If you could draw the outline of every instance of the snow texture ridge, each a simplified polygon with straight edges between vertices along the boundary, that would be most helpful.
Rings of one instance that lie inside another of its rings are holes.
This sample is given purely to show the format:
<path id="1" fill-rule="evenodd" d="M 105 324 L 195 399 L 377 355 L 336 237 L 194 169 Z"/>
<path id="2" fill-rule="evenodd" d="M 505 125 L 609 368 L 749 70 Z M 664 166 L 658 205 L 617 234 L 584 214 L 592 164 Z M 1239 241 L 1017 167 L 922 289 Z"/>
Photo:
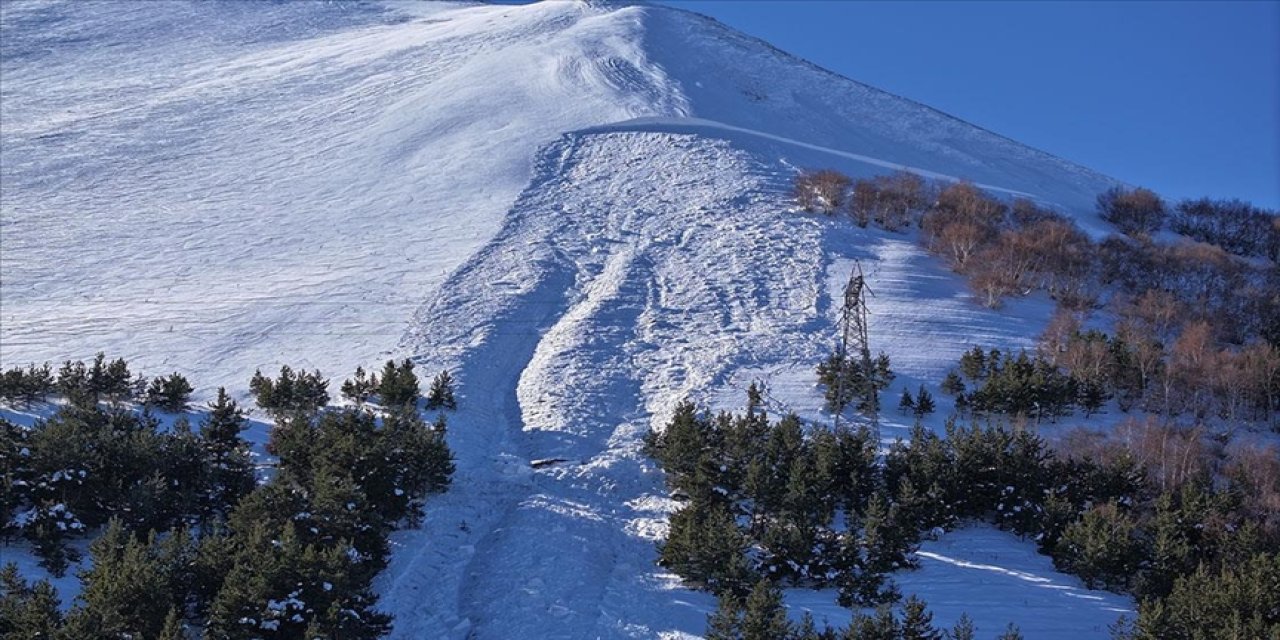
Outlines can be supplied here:
<path id="1" fill-rule="evenodd" d="M 462 409 L 449 425 L 458 468 L 452 489 L 430 501 L 422 528 L 395 533 L 391 563 L 376 585 L 395 621 L 394 638 L 697 638 L 714 603 L 653 564 L 670 510 L 661 473 L 640 452 L 641 437 L 686 397 L 714 409 L 739 407 L 751 380 L 766 383 L 769 410 L 824 421 L 812 369 L 834 343 L 837 299 L 856 258 L 871 276 L 873 347 L 891 355 L 902 386 L 935 381 L 974 342 L 1007 349 L 1030 345 L 1051 308 L 1042 300 L 1019 301 L 998 312 L 978 308 L 961 282 L 909 238 L 794 212 L 787 193 L 796 167 L 833 167 L 861 177 L 907 166 L 937 180 L 970 179 L 1003 196 L 1024 195 L 1063 210 L 1093 229 L 1092 198 L 1115 181 L 911 102 L 827 72 L 701 16 L 676 9 L 607 2 L 549 2 L 529 5 L 186 2 L 86 3 L 58 1 L 0 4 L 0 234 L 0 360 L 3 366 L 89 356 L 102 349 L 151 374 L 177 370 L 200 384 L 242 391 L 255 367 L 316 367 L 336 379 L 388 357 L 414 357 L 425 373 L 449 367 L 460 383 Z M 1040 620 L 1035 638 L 1101 637 L 1127 599 L 1083 590 L 1075 579 L 1054 573 L 1028 543 L 981 529 L 948 534 L 905 588 L 924 594 L 943 625 L 967 610 L 984 632 Z M 1054 592 L 1029 609 L 970 597 L 980 567 L 998 568 L 980 575 L 1043 576 Z M 798 591 L 788 598 L 838 623 L 842 610 Z M 888 419 L 884 439 L 904 435 L 909 425 Z"/>

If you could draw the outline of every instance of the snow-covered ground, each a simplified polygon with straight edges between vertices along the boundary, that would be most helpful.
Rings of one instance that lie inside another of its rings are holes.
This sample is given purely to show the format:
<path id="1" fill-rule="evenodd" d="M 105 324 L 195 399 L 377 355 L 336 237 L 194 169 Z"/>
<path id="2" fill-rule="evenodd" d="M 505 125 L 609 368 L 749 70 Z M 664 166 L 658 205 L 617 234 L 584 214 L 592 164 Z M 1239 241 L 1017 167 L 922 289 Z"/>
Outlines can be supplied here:
<path id="1" fill-rule="evenodd" d="M 1135 616 L 1130 599 L 1111 593 L 1085 590 L 1075 579 L 1056 573 L 1049 558 L 1036 553 L 1034 544 L 985 525 L 957 529 L 923 545 L 919 553 L 920 569 L 897 575 L 897 582 L 904 593 L 914 593 L 930 604 L 935 626 L 950 629 L 966 611 L 974 619 L 978 637 L 994 637 L 1005 630 L 1007 623 L 1017 624 L 1025 639 L 1107 638 L 1109 628 L 1120 615 Z M 795 618 L 808 611 L 816 621 L 834 626 L 847 625 L 852 613 L 838 606 L 831 592 L 791 590 L 785 596 Z"/>
<path id="2" fill-rule="evenodd" d="M 669 508 L 660 472 L 639 453 L 640 437 L 686 396 L 713 408 L 735 408 L 752 379 L 767 384 L 770 410 L 821 419 L 812 368 L 835 343 L 836 301 L 856 258 L 870 277 L 873 347 L 892 357 L 901 387 L 936 381 L 973 342 L 1005 348 L 1029 345 L 1048 315 L 1048 305 L 1029 299 L 995 313 L 976 306 L 960 281 L 909 238 L 791 211 L 786 189 L 796 167 L 834 167 L 862 176 L 906 165 L 938 179 L 969 178 L 1002 194 L 1026 194 L 1096 225 L 1085 209 L 1113 181 L 914 103 L 836 76 L 696 15 L 666 8 L 557 2 L 526 6 L 442 4 L 41 2 L 0 4 L 0 241 L 0 359 L 4 366 L 107 352 L 128 357 L 143 373 L 183 372 L 208 391 L 224 384 L 243 398 L 251 371 L 287 363 L 341 377 L 382 357 L 416 356 L 427 372 L 447 366 L 458 374 L 463 408 L 449 426 L 459 469 L 452 489 L 431 502 L 422 528 L 396 534 L 391 565 L 376 584 L 402 638 L 696 638 L 713 603 L 653 565 Z M 966 610 L 985 632 L 1015 621 L 1033 637 L 1101 637 L 1125 598 L 1085 591 L 1074 578 L 1055 573 L 1030 543 L 980 529 L 956 533 L 928 546 L 924 570 L 900 576 L 904 591 L 920 593 L 945 622 Z M 886 417 L 885 439 L 905 434 L 907 423 Z M 828 594 L 791 594 L 793 603 L 830 601 Z M 529 462 L 550 457 L 564 461 L 533 470 Z"/>

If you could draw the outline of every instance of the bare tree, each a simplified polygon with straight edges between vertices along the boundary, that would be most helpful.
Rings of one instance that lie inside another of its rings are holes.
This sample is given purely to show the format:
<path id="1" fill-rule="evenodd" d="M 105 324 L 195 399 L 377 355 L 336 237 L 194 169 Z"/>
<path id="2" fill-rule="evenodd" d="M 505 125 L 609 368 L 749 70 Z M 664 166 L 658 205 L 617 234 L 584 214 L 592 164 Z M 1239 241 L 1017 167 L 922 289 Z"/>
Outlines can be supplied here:
<path id="1" fill-rule="evenodd" d="M 824 213 L 830 215 L 843 206 L 851 181 L 849 177 L 832 170 L 820 170 L 800 173 L 796 177 L 793 184 L 793 195 L 804 211 Z"/>
<path id="2" fill-rule="evenodd" d="M 1131 236 L 1147 235 L 1161 228 L 1167 215 L 1165 203 L 1156 193 L 1144 188 L 1129 190 L 1120 187 L 1113 187 L 1097 197 L 1098 212 L 1103 219 L 1113 224 L 1125 234 Z"/>
<path id="3" fill-rule="evenodd" d="M 850 202 L 850 214 L 857 226 L 866 228 L 874 217 L 878 217 L 878 211 L 881 205 L 882 195 L 878 185 L 874 181 L 866 179 L 861 179 L 853 183 L 852 195 Z"/>
<path id="4" fill-rule="evenodd" d="M 1197 417 L 1204 417 L 1208 408 L 1212 390 L 1210 385 L 1214 366 L 1218 365 L 1217 351 L 1214 343 L 1212 326 L 1203 321 L 1196 321 L 1186 326 L 1171 347 L 1166 374 L 1171 380 L 1177 391 L 1182 408 L 1190 408 Z"/>
<path id="5" fill-rule="evenodd" d="M 947 225 L 941 228 L 934 237 L 932 245 L 934 250 L 946 257 L 957 271 L 964 271 L 971 257 L 985 244 L 993 240 L 995 236 L 994 228 L 973 221 L 961 220 Z"/>
<path id="6" fill-rule="evenodd" d="M 880 203 L 875 212 L 875 221 L 886 229 L 892 231 L 900 229 L 910 223 L 913 216 L 923 213 L 932 200 L 932 195 L 925 181 L 919 175 L 906 171 L 900 171 L 888 176 L 878 176 L 874 180 L 880 194 Z"/>

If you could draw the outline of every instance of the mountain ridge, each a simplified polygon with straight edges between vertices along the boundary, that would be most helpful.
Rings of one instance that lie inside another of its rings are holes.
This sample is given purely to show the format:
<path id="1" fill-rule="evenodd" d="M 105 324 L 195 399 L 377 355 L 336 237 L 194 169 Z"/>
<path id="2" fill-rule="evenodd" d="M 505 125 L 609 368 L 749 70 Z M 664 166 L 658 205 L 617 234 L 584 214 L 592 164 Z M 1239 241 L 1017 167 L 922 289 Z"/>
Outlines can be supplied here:
<path id="1" fill-rule="evenodd" d="M 711 599 L 654 566 L 654 547 L 674 506 L 657 468 L 641 454 L 641 438 L 687 396 L 713 409 L 734 409 L 751 380 L 767 384 L 770 410 L 825 422 L 812 372 L 835 336 L 837 300 L 855 260 L 866 265 L 876 291 L 871 333 L 910 386 L 936 377 L 975 339 L 1005 350 L 1028 346 L 1050 311 L 1045 299 L 1018 300 L 999 312 L 978 307 L 959 278 L 903 236 L 796 211 L 787 190 L 797 167 L 832 167 L 860 177 L 907 166 L 1053 202 L 1093 228 L 1092 197 L 1113 180 L 926 107 L 835 74 L 691 12 L 652 4 L 390 5 L 384 14 L 346 5 L 238 5 L 216 20 L 200 2 L 120 6 L 70 3 L 4 5 L 6 98 L 23 98 L 3 114 L 4 322 L 0 353 L 5 364 L 89 356 L 99 350 L 126 356 L 142 371 L 180 370 L 202 385 L 226 386 L 242 399 L 252 370 L 286 364 L 340 377 L 389 357 L 413 357 L 423 371 L 456 371 L 462 408 L 450 421 L 449 439 L 459 464 L 454 487 L 429 503 L 422 529 L 397 532 L 390 566 L 377 583 L 386 608 L 396 614 L 395 638 L 690 638 L 701 634 Z M 989 595 L 929 587 L 934 578 L 966 584 L 962 556 L 947 556 L 908 580 L 946 623 L 965 610 L 991 629 L 1015 617 L 1074 638 L 1129 604 L 1117 595 L 1087 591 L 1042 563 L 1030 569 L 1055 591 L 1021 615 L 1000 604 L 1024 579 L 1003 577 Z M 824 615 L 847 615 L 821 594 L 790 594 Z M 910 424 L 886 417 L 885 438 L 905 434 Z M 201 20 L 210 32 L 175 48 Z M 32 6 L 43 31 L 34 35 L 23 17 Z M 566 462 L 534 469 L 531 461 L 551 458 Z M 119 47 L 120 32 L 142 36 Z M 93 64 L 105 49 L 112 65 Z"/>

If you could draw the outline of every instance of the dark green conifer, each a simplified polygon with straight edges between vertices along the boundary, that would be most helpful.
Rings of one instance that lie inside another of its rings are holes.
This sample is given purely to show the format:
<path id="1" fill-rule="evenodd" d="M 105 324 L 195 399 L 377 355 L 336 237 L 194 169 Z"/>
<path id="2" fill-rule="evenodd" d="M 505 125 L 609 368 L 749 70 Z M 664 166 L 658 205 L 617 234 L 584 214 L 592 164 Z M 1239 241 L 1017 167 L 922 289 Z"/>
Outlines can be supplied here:
<path id="1" fill-rule="evenodd" d="M 1058 545 L 1055 563 L 1063 569 L 1079 576 L 1089 588 L 1105 587 L 1116 588 L 1125 588 L 1135 574 L 1142 555 L 1136 522 L 1112 502 L 1096 506 L 1083 514 L 1081 519 L 1066 528 Z"/>
<path id="2" fill-rule="evenodd" d="M 242 497 L 252 491 L 255 484 L 255 471 L 249 453 L 249 444 L 240 436 L 247 424 L 244 414 L 236 402 L 229 396 L 224 388 L 219 388 L 216 399 L 208 404 L 208 412 L 201 425 L 200 438 L 209 472 L 205 495 L 202 502 L 202 513 L 205 518 L 221 518 L 229 514 Z"/>
<path id="3" fill-rule="evenodd" d="M 975 382 L 981 382 L 987 377 L 988 371 L 988 363 L 986 353 L 979 347 L 976 346 L 972 349 L 964 353 L 961 357 L 959 363 L 959 370 L 968 379 Z"/>
<path id="4" fill-rule="evenodd" d="M 915 400 L 909 391 L 904 387 L 898 406 L 898 409 L 902 415 L 906 415 L 910 413 L 914 414 L 916 410 L 916 404 Z"/>
<path id="5" fill-rule="evenodd" d="M 377 391 L 383 406 L 388 407 L 398 407 L 408 404 L 416 403 L 420 391 L 417 377 L 413 370 L 415 365 L 408 359 L 404 359 L 398 366 L 392 359 L 386 362 Z M 437 409 L 441 406 L 432 406 L 429 398 L 427 409 Z"/>
<path id="6" fill-rule="evenodd" d="M 914 414 L 918 418 L 931 414 L 935 411 L 935 401 L 923 384 L 919 388 L 918 393 L 914 402 Z"/>
<path id="7" fill-rule="evenodd" d="M 738 527 L 726 505 L 694 499 L 671 516 L 668 537 L 660 546 L 659 563 L 689 580 L 706 585 L 714 593 L 744 593 L 754 581 L 746 556 L 750 541 Z"/>
<path id="8" fill-rule="evenodd" d="M 153 378 L 146 387 L 145 396 L 145 402 L 148 406 L 157 407 L 171 413 L 177 413 L 185 410 L 193 389 L 187 379 L 174 371 L 171 375 Z"/>
<path id="9" fill-rule="evenodd" d="M 362 367 L 357 367 L 353 378 L 344 381 L 340 388 L 341 395 L 359 405 L 363 405 L 377 391 L 381 384 L 376 374 L 368 375 Z"/>
<path id="10" fill-rule="evenodd" d="M 91 406 L 97 403 L 98 395 L 90 383 L 89 374 L 83 361 L 66 360 L 59 371 L 56 384 L 56 390 L 73 405 L 82 406 Z"/>
<path id="11" fill-rule="evenodd" d="M 171 608 L 165 619 L 164 624 L 161 630 L 158 640 L 190 640 L 190 636 L 187 632 L 181 616 L 176 608 Z"/>
<path id="12" fill-rule="evenodd" d="M 749 386 L 747 392 L 747 405 L 746 410 L 748 416 L 755 417 L 757 410 L 763 405 L 763 390 L 757 382 L 753 381 Z"/>
<path id="13" fill-rule="evenodd" d="M 943 634 L 932 625 L 932 615 L 927 609 L 925 603 L 913 594 L 904 603 L 899 637 L 903 640 L 942 640 Z"/>
<path id="14" fill-rule="evenodd" d="M 844 640 L 901 640 L 901 628 L 889 605 L 885 604 L 877 607 L 873 615 L 856 614 L 845 634 Z"/>
<path id="15" fill-rule="evenodd" d="M 1017 626 L 1013 623 L 1009 623 L 1004 632 L 999 636 L 997 636 L 996 640 L 1023 640 L 1023 636 Z"/>
<path id="16" fill-rule="evenodd" d="M 158 637 L 170 605 L 167 597 L 160 597 L 170 585 L 163 566 L 152 555 L 148 545 L 125 531 L 119 520 L 113 519 L 100 537 L 91 544 L 92 567 L 81 574 L 83 589 L 67 619 L 67 629 L 71 637 L 93 638 L 102 637 Z"/>
<path id="17" fill-rule="evenodd" d="M 454 388 L 454 382 L 449 372 L 445 370 L 440 372 L 432 381 L 427 398 L 426 405 L 427 410 L 437 410 L 442 409 L 455 410 L 457 406 Z"/>
<path id="18" fill-rule="evenodd" d="M 940 386 L 943 392 L 953 396 L 958 396 L 965 393 L 966 389 L 964 382 L 960 376 L 955 370 L 951 370 L 947 374 Z"/>
<path id="19" fill-rule="evenodd" d="M 742 640 L 772 640 L 785 639 L 791 634 L 792 626 L 788 620 L 786 609 L 783 603 L 781 590 L 769 578 L 758 581 L 747 598 L 745 603 L 742 626 Z"/>
<path id="20" fill-rule="evenodd" d="M 53 638 L 62 625 L 62 617 L 56 592 L 47 580 L 43 580 L 30 585 L 21 577 L 15 564 L 9 562 L 0 571 L 0 637 L 15 640 L 46 640 Z"/>
<path id="21" fill-rule="evenodd" d="M 948 640 L 975 640 L 976 636 L 976 628 L 967 613 L 962 613 L 960 617 L 952 628 L 949 633 Z"/>
<path id="22" fill-rule="evenodd" d="M 738 596 L 730 592 L 720 594 L 717 600 L 717 608 L 708 618 L 706 640 L 742 640 L 742 605 Z"/>

